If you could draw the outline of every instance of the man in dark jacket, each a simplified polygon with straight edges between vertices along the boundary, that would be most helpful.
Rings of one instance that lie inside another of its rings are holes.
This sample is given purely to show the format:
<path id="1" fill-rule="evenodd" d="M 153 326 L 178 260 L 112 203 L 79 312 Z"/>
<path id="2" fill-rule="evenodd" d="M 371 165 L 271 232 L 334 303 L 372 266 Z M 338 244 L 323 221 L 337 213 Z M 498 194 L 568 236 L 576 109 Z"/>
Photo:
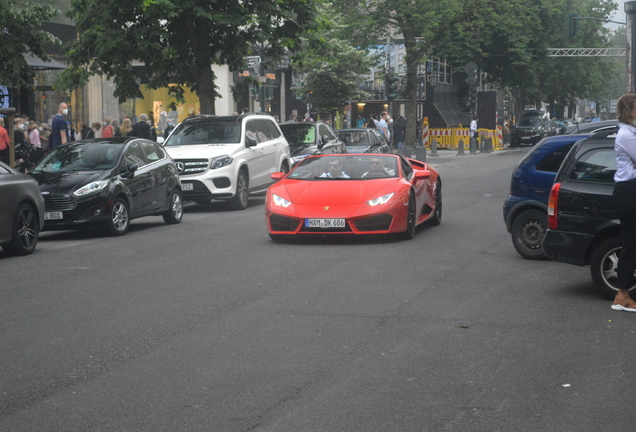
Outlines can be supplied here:
<path id="1" fill-rule="evenodd" d="M 135 137 L 144 138 L 150 140 L 152 140 L 151 128 L 147 121 L 147 115 L 143 112 L 139 117 L 139 122 L 133 126 L 133 134 Z"/>

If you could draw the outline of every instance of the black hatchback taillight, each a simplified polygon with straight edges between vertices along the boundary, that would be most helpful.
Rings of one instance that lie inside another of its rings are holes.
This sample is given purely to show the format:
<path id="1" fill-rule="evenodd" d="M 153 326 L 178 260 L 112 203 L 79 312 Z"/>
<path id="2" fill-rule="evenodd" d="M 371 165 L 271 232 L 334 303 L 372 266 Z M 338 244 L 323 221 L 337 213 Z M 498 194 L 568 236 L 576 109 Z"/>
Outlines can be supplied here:
<path id="1" fill-rule="evenodd" d="M 548 211 L 548 228 L 554 230 L 558 229 L 558 222 L 557 218 L 558 210 L 558 197 L 561 183 L 555 183 L 551 189 L 549 199 L 547 213 Z"/>

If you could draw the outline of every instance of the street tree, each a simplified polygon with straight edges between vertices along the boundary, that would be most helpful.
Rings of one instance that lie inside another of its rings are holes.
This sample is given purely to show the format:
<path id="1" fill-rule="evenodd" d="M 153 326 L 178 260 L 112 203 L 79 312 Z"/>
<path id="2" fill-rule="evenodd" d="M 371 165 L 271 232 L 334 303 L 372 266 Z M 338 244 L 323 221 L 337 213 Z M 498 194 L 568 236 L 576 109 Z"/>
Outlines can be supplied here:
<path id="1" fill-rule="evenodd" d="M 30 53 L 41 58 L 45 61 L 50 61 L 44 49 L 47 44 L 59 44 L 59 40 L 49 33 L 40 28 L 60 12 L 49 5 L 9 0 L 0 0 L 0 42 L 0 83 L 17 88 L 29 85 L 26 78 L 33 77 L 33 72 L 24 56 Z"/>
<path id="2" fill-rule="evenodd" d="M 572 58 L 547 58 L 540 64 L 538 88 L 544 101 L 556 112 L 557 117 L 563 118 L 565 106 L 569 107 L 569 113 L 573 113 L 577 99 L 605 100 L 607 96 L 606 91 L 606 83 L 616 77 L 624 76 L 620 71 L 625 67 L 610 58 L 594 57 L 574 57 Z M 616 9 L 616 4 L 609 0 L 569 0 L 561 14 L 554 14 L 552 21 L 545 20 L 544 26 L 553 29 L 548 38 L 548 43 L 554 47 L 602 48 L 612 46 L 610 30 L 597 20 L 580 20 L 576 34 L 571 35 L 569 26 L 564 23 L 565 19 L 570 13 L 574 13 L 580 17 L 586 17 L 607 20 L 612 12 Z"/>
<path id="3" fill-rule="evenodd" d="M 115 95 L 121 100 L 142 96 L 131 65 L 134 60 L 144 64 L 149 88 L 162 88 L 176 82 L 177 86 L 170 86 L 171 94 L 179 101 L 183 96 L 184 87 L 188 87 L 198 95 L 202 113 L 215 114 L 215 100 L 218 96 L 212 65 L 228 65 L 231 70 L 242 69 L 252 45 L 266 42 L 273 47 L 269 55 L 277 55 L 287 48 L 293 50 L 298 46 L 300 37 L 313 23 L 315 12 L 315 0 L 110 0 L 72 0 L 69 16 L 77 26 L 78 38 L 65 47 L 71 65 L 63 74 L 59 82 L 63 87 L 76 87 L 84 84 L 91 75 L 100 74 L 112 78 L 116 85 Z"/>
<path id="4" fill-rule="evenodd" d="M 406 52 L 405 59 L 406 82 L 404 92 L 406 96 L 405 111 L 407 119 L 417 119 L 417 89 L 421 79 L 418 75 L 419 68 L 424 66 L 427 56 L 431 55 L 443 34 L 447 22 L 454 21 L 456 16 L 461 12 L 462 0 L 370 0 L 362 3 L 360 7 L 366 17 L 362 24 L 372 33 L 403 39 Z M 405 136 L 405 144 L 412 147 L 416 146 L 417 130 L 417 121 L 408 121 Z"/>
<path id="5" fill-rule="evenodd" d="M 565 104 L 571 105 L 573 100 L 590 95 L 599 88 L 599 69 L 604 62 L 597 59 L 557 59 L 548 57 L 546 48 L 583 47 L 596 47 L 607 46 L 607 33 L 600 23 L 591 20 L 579 23 L 580 33 L 575 36 L 569 36 L 568 15 L 573 12 L 578 15 L 606 19 L 616 5 L 610 0 L 467 0 L 464 4 L 462 14 L 445 28 L 445 33 L 437 47 L 437 54 L 453 59 L 455 63 L 463 64 L 468 61 L 474 61 L 487 76 L 488 80 L 501 88 L 509 88 L 514 100 L 514 112 L 519 117 L 527 103 L 553 102 L 560 112 Z"/>
<path id="6" fill-rule="evenodd" d="M 332 2 L 322 2 L 319 8 L 318 27 L 314 30 L 309 32 L 303 40 L 301 49 L 294 57 L 294 70 L 303 77 L 301 83 L 293 88 L 294 92 L 320 111 L 329 112 L 334 107 L 339 108 L 347 104 L 350 100 L 363 98 L 368 95 L 359 88 L 359 83 L 364 81 L 368 76 L 370 68 L 377 62 L 377 57 L 373 55 L 365 48 L 355 48 L 348 37 L 349 33 L 349 27 L 345 25 L 343 15 L 337 12 Z"/>

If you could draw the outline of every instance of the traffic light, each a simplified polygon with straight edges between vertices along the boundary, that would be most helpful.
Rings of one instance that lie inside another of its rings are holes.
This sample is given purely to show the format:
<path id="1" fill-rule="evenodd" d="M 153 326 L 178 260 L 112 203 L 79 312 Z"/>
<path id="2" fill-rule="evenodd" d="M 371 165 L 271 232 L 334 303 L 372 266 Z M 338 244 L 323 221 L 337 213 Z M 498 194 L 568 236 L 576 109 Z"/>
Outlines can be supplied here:
<path id="1" fill-rule="evenodd" d="M 568 16 L 568 27 L 569 35 L 572 36 L 576 36 L 578 33 L 578 15 L 571 13 Z"/>
<path id="2" fill-rule="evenodd" d="M 387 99 L 392 100 L 396 99 L 399 87 L 398 85 L 399 77 L 394 74 L 389 72 L 386 76 L 386 83 L 385 81 Z"/>

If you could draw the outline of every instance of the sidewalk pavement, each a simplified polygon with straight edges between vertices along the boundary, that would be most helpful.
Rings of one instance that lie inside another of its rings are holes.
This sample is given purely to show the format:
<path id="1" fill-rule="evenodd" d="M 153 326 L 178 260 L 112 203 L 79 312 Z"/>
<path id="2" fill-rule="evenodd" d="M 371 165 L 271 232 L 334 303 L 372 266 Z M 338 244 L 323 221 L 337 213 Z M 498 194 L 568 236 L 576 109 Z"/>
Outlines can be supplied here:
<path id="1" fill-rule="evenodd" d="M 431 155 L 431 150 L 426 148 L 426 163 L 433 163 L 435 159 L 442 158 L 444 159 L 456 157 L 461 158 L 468 157 L 486 156 L 500 154 L 510 154 L 510 152 L 521 153 L 525 153 L 533 147 L 520 147 L 510 148 L 508 144 L 505 144 L 504 148 L 500 150 L 494 150 L 491 152 L 478 152 L 474 154 L 470 154 L 469 150 L 465 150 L 463 155 L 459 155 L 458 149 L 438 149 L 436 156 Z M 393 149 L 393 154 L 399 154 L 398 149 Z M 410 158 L 416 158 L 413 153 Z"/>

